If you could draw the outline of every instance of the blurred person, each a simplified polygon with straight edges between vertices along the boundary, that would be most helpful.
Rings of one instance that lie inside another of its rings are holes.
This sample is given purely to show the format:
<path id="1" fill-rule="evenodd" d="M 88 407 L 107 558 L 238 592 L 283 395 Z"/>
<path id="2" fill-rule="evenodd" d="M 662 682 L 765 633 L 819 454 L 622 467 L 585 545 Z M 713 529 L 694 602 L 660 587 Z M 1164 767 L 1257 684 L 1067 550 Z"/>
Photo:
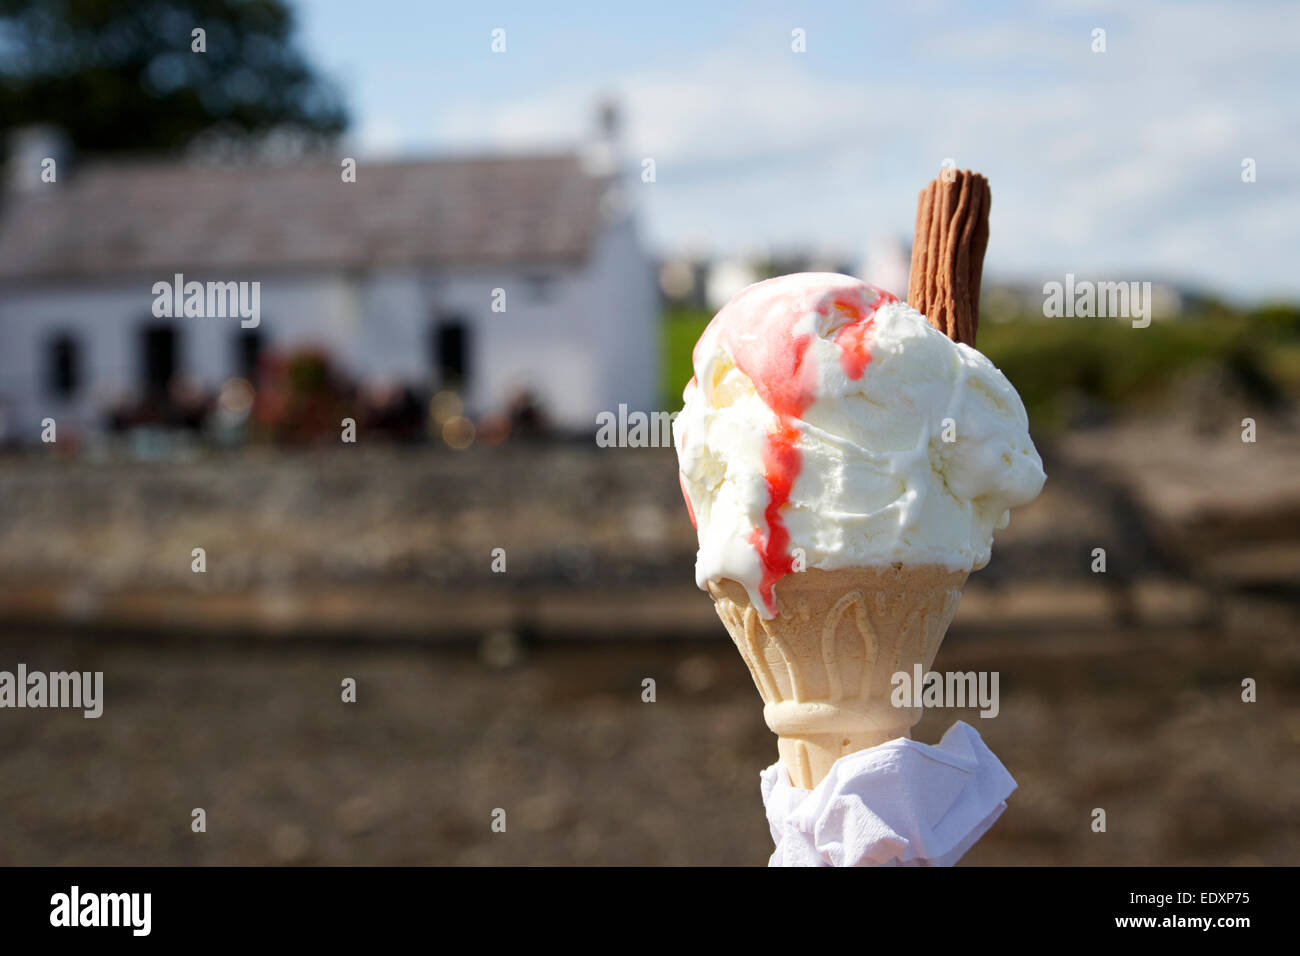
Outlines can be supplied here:
<path id="1" fill-rule="evenodd" d="M 214 396 L 208 392 L 192 377 L 177 373 L 169 382 L 167 395 L 168 403 L 165 416 L 168 423 L 183 430 L 196 433 L 200 431 L 214 404 Z"/>
<path id="2" fill-rule="evenodd" d="M 400 441 L 414 441 L 422 437 L 424 432 L 424 405 L 418 398 L 414 389 L 408 384 L 382 379 L 368 385 L 363 389 L 359 423 L 369 433 Z"/>
<path id="3" fill-rule="evenodd" d="M 342 419 L 356 416 L 356 388 L 344 374 L 335 369 L 326 351 L 319 347 L 307 346 L 282 354 L 269 353 L 264 359 L 261 370 L 262 387 L 257 390 L 252 413 L 258 431 L 272 441 L 290 444 L 318 443 L 339 435 Z"/>
<path id="4" fill-rule="evenodd" d="M 546 413 L 538 397 L 531 389 L 522 388 L 516 390 L 511 396 L 507 404 L 507 415 L 509 423 L 509 434 L 513 437 L 531 439 L 547 437 L 551 430 Z"/>

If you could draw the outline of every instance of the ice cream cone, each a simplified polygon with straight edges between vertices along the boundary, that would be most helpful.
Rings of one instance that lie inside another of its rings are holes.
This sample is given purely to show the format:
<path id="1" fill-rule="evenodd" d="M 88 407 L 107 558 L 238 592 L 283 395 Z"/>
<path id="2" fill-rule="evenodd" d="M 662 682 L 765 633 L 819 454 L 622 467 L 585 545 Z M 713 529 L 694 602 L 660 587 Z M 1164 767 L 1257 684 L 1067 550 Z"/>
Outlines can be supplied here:
<path id="1" fill-rule="evenodd" d="M 921 717 L 921 707 L 894 707 L 891 700 L 893 674 L 903 670 L 911 674 L 916 663 L 928 672 L 958 605 L 967 573 L 932 565 L 898 565 L 830 570 L 810 569 L 783 577 L 776 585 L 777 616 L 764 620 L 752 603 L 744 587 L 729 578 L 708 584 L 718 613 L 740 651 L 765 702 L 764 715 L 769 728 L 778 735 L 778 750 L 795 786 L 810 790 L 817 785 L 840 756 L 910 735 L 910 729 Z"/>

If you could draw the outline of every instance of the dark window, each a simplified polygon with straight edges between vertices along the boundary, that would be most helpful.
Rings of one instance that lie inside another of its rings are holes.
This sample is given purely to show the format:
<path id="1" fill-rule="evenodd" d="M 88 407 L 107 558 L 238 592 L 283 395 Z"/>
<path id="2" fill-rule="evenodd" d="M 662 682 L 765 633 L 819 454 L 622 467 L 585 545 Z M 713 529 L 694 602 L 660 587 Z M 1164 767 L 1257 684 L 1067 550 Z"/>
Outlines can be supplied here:
<path id="1" fill-rule="evenodd" d="M 247 330 L 236 333 L 234 343 L 234 369 L 236 375 L 256 385 L 258 369 L 263 347 L 263 341 L 260 333 L 252 330 Z"/>
<path id="2" fill-rule="evenodd" d="M 433 359 L 432 363 L 442 388 L 462 389 L 470 373 L 468 366 L 468 330 L 464 322 L 456 319 L 447 319 L 437 321 L 433 333 Z"/>
<path id="3" fill-rule="evenodd" d="M 69 334 L 58 334 L 50 341 L 47 356 L 47 389 L 50 394 L 58 398 L 65 399 L 71 398 L 80 387 L 81 366 L 79 343 Z"/>
<path id="4" fill-rule="evenodd" d="M 147 325 L 142 332 L 142 384 L 145 391 L 155 394 L 166 390 L 176 370 L 177 360 L 177 337 L 175 328 L 171 324 Z"/>

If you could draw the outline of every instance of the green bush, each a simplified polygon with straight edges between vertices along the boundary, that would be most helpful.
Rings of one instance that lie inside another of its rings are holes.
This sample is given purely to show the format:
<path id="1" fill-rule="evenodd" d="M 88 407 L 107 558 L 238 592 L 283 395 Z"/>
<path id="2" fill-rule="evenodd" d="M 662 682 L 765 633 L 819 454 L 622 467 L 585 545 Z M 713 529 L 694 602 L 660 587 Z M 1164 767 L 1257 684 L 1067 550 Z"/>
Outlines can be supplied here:
<path id="1" fill-rule="evenodd" d="M 711 314 L 703 310 L 679 309 L 670 309 L 664 318 L 664 358 L 662 372 L 663 408 L 672 411 L 682 408 L 682 392 L 693 374 L 692 361 L 692 349 L 711 319 Z"/>
<path id="2" fill-rule="evenodd" d="M 1025 402 L 1036 429 L 1050 430 L 1065 424 L 1067 396 L 1082 394 L 1112 409 L 1128 408 L 1164 393 L 1173 381 L 1194 370 L 1221 367 L 1279 393 L 1300 391 L 1300 308 L 1278 304 L 1243 313 L 1217 306 L 1201 314 L 1152 323 L 1146 328 L 1133 328 L 1128 321 L 1100 319 L 1055 319 L 1023 318 L 1008 322 L 981 321 L 978 347 L 1006 374 Z M 691 350 L 711 317 L 702 310 L 674 309 L 665 315 L 664 407 L 671 410 L 681 407 L 681 392 L 692 373 Z"/>

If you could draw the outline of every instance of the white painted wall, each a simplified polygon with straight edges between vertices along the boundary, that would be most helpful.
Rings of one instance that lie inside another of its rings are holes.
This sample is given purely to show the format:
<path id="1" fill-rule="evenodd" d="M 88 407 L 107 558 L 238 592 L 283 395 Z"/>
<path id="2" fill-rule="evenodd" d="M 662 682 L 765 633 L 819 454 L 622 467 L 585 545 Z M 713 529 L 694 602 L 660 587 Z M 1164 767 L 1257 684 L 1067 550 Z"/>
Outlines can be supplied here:
<path id="1" fill-rule="evenodd" d="M 31 438 L 38 434 L 40 420 L 46 416 L 77 427 L 90 427 L 100 423 L 99 410 L 139 379 L 137 329 L 149 317 L 152 300 L 148 284 L 107 283 L 90 286 L 39 286 L 0 289 L 0 402 L 7 435 Z M 48 339 L 59 332 L 71 333 L 80 344 L 81 390 L 68 401 L 61 401 L 48 394 L 45 388 L 46 351 Z"/>
<path id="2" fill-rule="evenodd" d="M 625 217 L 609 226 L 595 245 L 592 272 L 596 329 L 605 363 L 600 390 L 600 409 L 616 411 L 619 404 L 627 404 L 630 410 L 651 412 L 662 408 L 663 398 L 660 394 L 661 336 L 658 286 L 652 263 L 642 252 L 633 218 Z"/>
<path id="3" fill-rule="evenodd" d="M 637 241 L 631 221 L 613 223 L 595 242 L 586 262 L 564 268 L 521 265 L 499 270 L 467 270 L 438 274 L 409 270 L 368 273 L 311 273 L 185 274 L 185 281 L 261 281 L 261 332 L 264 350 L 313 344 L 324 347 L 343 370 L 362 382 L 384 377 L 434 385 L 431 330 L 438 314 L 457 315 L 470 329 L 467 409 L 475 415 L 503 408 L 516 388 L 529 388 L 537 394 L 553 423 L 567 430 L 594 432 L 596 413 L 625 404 L 650 411 L 658 400 L 658 313 L 651 267 Z M 81 428 L 96 429 L 112 399 L 137 387 L 142 378 L 140 329 L 154 320 L 152 283 L 172 277 L 158 276 L 136 281 L 0 286 L 0 410 L 3 433 L 33 439 L 44 416 Z M 239 318 L 181 318 L 173 320 L 179 336 L 178 370 L 213 389 L 236 371 Z M 81 342 L 81 389 L 69 402 L 55 400 L 45 388 L 48 339 L 60 330 L 71 333 Z M 551 276 L 545 298 L 538 298 L 528 277 Z M 506 312 L 492 312 L 492 291 L 506 290 Z"/>

